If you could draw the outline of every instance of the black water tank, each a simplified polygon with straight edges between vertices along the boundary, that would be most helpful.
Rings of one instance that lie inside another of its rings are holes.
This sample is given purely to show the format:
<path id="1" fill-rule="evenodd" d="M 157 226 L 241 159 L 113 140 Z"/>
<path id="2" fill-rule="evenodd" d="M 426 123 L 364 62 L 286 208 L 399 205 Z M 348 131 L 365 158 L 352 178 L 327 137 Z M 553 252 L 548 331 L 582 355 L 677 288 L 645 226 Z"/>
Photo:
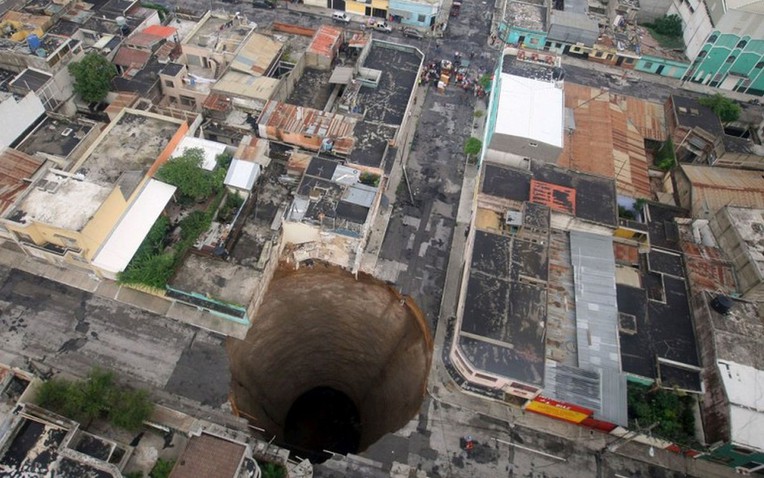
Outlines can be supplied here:
<path id="1" fill-rule="evenodd" d="M 731 298 L 725 295 L 717 295 L 710 303 L 712 308 L 720 314 L 725 315 L 731 310 L 734 304 Z"/>

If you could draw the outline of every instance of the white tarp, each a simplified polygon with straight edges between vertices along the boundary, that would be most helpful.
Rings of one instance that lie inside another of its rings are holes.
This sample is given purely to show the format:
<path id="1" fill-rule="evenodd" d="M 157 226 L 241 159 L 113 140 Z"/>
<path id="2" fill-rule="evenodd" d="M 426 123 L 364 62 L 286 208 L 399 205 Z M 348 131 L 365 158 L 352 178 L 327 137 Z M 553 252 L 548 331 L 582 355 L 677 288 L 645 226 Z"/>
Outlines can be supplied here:
<path id="1" fill-rule="evenodd" d="M 208 171 L 212 171 L 216 165 L 216 157 L 226 151 L 226 145 L 224 144 L 196 137 L 186 136 L 180 142 L 172 154 L 172 157 L 182 156 L 186 149 L 199 148 L 203 150 L 204 159 L 203 161 L 202 168 Z"/>
<path id="2" fill-rule="evenodd" d="M 260 165 L 253 162 L 233 159 L 229 167 L 224 183 L 225 185 L 249 191 L 251 191 L 260 173 Z"/>

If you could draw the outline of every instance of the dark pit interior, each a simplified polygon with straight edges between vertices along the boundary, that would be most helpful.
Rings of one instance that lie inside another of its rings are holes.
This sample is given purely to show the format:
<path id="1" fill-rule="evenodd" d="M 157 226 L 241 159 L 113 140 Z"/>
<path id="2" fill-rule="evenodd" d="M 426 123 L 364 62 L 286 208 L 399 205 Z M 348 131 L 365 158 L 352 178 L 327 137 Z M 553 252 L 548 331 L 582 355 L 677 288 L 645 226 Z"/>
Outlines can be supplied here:
<path id="1" fill-rule="evenodd" d="M 265 431 L 267 437 L 275 436 L 276 442 L 315 462 L 328 458 L 324 450 L 343 454 L 361 452 L 385 434 L 398 430 L 417 413 L 424 395 L 432 354 L 432 342 L 429 330 L 419 309 L 410 299 L 402 297 L 386 284 L 361 274 L 358 279 L 347 272 L 330 266 L 316 264 L 296 270 L 284 268 L 277 270 L 245 340 L 229 340 L 228 348 L 232 371 L 232 403 L 235 411 Z"/>

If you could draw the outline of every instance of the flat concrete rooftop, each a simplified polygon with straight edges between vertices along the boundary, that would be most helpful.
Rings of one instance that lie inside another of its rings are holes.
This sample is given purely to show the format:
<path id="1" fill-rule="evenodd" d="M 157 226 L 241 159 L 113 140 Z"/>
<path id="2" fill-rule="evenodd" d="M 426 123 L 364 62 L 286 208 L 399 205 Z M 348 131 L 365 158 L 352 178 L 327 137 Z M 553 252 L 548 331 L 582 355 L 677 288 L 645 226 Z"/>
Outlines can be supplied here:
<path id="1" fill-rule="evenodd" d="M 80 173 L 89 181 L 100 185 L 113 187 L 119 178 L 126 172 L 136 172 L 145 173 L 167 146 L 184 121 L 149 113 L 125 110 L 123 114 L 111 124 L 107 128 L 74 167 L 71 173 Z"/>
<path id="2" fill-rule="evenodd" d="M 187 37 L 183 40 L 183 44 L 205 48 L 214 51 L 230 53 L 234 53 L 246 38 L 252 30 L 252 26 L 242 17 L 242 20 L 237 20 L 232 16 L 220 14 L 212 14 L 206 20 L 202 19 L 194 31 L 190 32 Z"/>
<path id="3" fill-rule="evenodd" d="M 537 0 L 528 0 L 524 1 L 508 1 L 504 15 L 504 21 L 509 25 L 530 30 L 542 32 L 546 32 L 546 14 L 548 9 L 543 1 Z"/>
<path id="4" fill-rule="evenodd" d="M 41 123 L 39 127 L 20 144 L 15 148 L 30 155 L 41 153 L 56 156 L 62 158 L 66 158 L 89 133 L 93 129 L 93 125 L 76 121 L 64 120 L 58 120 L 48 117 Z"/>

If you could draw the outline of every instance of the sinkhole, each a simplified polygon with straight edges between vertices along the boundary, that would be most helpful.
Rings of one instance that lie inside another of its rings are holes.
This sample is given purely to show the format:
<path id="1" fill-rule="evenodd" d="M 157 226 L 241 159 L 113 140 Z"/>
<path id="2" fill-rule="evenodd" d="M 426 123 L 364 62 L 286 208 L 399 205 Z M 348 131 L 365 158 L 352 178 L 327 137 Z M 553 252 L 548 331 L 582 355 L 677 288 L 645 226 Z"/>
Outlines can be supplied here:
<path id="1" fill-rule="evenodd" d="M 245 340 L 231 339 L 228 344 L 232 378 L 231 400 L 234 410 L 298 455 L 319 463 L 329 457 L 324 450 L 344 454 L 361 452 L 387 433 L 396 431 L 408 422 L 418 411 L 424 395 L 432 354 L 432 338 L 422 313 L 411 299 L 402 297 L 392 288 L 380 281 L 362 274 L 357 279 L 348 272 L 332 266 L 316 264 L 295 270 L 283 267 L 276 272 Z"/>

